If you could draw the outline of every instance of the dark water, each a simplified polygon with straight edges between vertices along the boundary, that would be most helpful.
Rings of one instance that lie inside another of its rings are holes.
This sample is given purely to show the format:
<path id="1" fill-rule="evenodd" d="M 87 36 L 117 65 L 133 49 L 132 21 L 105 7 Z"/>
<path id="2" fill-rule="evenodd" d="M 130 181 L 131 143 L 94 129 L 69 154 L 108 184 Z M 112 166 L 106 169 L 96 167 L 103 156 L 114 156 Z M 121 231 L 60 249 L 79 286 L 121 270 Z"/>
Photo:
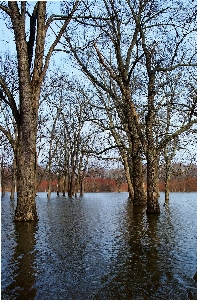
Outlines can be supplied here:
<path id="1" fill-rule="evenodd" d="M 2 284 L 2 299 L 67 299 L 131 299 L 135 300 L 150 299 L 168 299 L 176 300 L 197 299 L 197 193 L 177 193 L 171 194 L 170 204 L 164 207 L 164 194 L 160 196 L 161 212 L 160 216 L 146 216 L 144 208 L 133 208 L 131 204 L 127 199 L 127 193 L 95 193 L 86 194 L 83 198 L 71 199 L 61 197 L 57 198 L 54 193 L 49 201 L 44 193 L 39 193 L 37 199 L 37 206 L 39 217 L 38 223 L 13 223 L 13 216 L 16 203 L 9 199 L 9 194 L 2 198 L 2 219 L 1 223 L 2 245 Z"/>

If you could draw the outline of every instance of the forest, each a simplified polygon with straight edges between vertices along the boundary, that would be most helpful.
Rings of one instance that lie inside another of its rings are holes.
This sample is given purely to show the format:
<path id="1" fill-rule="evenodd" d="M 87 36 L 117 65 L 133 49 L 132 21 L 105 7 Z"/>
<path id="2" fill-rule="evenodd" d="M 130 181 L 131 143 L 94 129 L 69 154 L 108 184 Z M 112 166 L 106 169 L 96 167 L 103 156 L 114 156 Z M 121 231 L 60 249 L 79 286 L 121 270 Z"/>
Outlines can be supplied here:
<path id="1" fill-rule="evenodd" d="M 147 213 L 159 213 L 159 191 L 165 191 L 165 201 L 169 201 L 169 191 L 197 191 L 197 67 L 196 33 L 197 29 L 197 6 L 194 2 L 186 1 L 126 0 L 109 0 L 83 1 L 73 1 L 47 2 L 9 1 L 0 3 L 1 17 L 6 29 L 2 33 L 4 44 L 8 43 L 8 36 L 12 37 L 14 45 L 11 50 L 1 45 L 0 80 L 0 128 L 1 184 L 3 193 L 9 189 L 13 198 L 13 192 L 17 189 L 17 205 L 15 215 L 15 221 L 26 221 L 37 220 L 36 203 L 36 191 L 46 191 L 49 198 L 52 191 L 67 193 L 70 198 L 77 193 L 105 191 L 127 191 L 134 205 L 147 205 Z"/>

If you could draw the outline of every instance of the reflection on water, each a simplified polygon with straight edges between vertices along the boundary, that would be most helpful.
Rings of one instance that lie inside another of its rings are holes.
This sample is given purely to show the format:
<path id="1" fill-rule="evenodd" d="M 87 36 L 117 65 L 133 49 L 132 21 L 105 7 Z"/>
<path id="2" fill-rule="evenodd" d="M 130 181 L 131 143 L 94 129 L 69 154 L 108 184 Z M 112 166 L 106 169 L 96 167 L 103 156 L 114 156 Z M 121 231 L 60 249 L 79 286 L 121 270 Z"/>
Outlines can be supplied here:
<path id="1" fill-rule="evenodd" d="M 45 193 L 40 193 L 37 198 L 37 206 L 39 217 L 38 223 L 12 223 L 16 203 L 10 200 L 8 195 L 2 198 L 2 299 L 125 299 L 171 299 L 176 300 L 197 299 L 197 198 L 197 193 L 184 194 L 178 193 L 172 194 L 169 204 L 164 207 L 164 196 L 161 194 L 161 213 L 158 217 L 154 215 L 146 216 L 145 208 L 135 207 L 127 200 L 127 193 L 91 193 L 76 199 L 57 197 L 53 195 L 48 201 Z"/>

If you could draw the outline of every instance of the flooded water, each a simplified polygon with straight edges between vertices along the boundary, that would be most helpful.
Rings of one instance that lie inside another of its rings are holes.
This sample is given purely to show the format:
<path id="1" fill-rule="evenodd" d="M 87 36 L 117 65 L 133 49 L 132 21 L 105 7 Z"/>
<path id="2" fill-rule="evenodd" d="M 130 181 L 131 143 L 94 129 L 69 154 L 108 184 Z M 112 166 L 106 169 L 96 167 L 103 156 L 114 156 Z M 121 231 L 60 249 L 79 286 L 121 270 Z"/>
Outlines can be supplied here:
<path id="1" fill-rule="evenodd" d="M 144 208 L 133 208 L 131 203 L 127 199 L 128 193 L 90 193 L 82 197 L 72 199 L 60 197 L 56 197 L 55 192 L 48 201 L 45 193 L 39 193 L 36 200 L 39 219 L 38 223 L 14 223 L 13 218 L 16 201 L 10 200 L 9 195 L 3 196 L 1 205 L 2 215 L 1 225 L 2 253 L 1 265 L 2 269 L 1 295 L 2 299 L 20 299 L 25 300 L 36 299 L 40 300 L 69 299 L 85 300 L 90 299 L 129 299 L 133 300 L 160 299 L 176 300 L 197 299 L 197 193 L 172 193 L 169 205 L 163 206 L 164 200 L 164 194 L 160 198 L 161 212 L 159 216 L 147 216 Z"/>

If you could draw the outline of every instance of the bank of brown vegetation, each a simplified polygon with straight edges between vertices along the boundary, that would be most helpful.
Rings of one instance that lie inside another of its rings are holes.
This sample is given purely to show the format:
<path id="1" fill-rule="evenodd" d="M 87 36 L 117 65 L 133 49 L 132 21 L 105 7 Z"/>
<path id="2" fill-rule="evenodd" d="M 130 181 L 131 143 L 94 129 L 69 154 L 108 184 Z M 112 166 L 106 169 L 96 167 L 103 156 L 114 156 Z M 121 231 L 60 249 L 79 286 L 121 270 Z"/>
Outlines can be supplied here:
<path id="1" fill-rule="evenodd" d="M 122 169 L 105 170 L 104 168 L 89 170 L 85 175 L 84 180 L 84 192 L 128 192 L 128 185 Z M 170 192 L 197 192 L 197 165 L 191 165 L 173 164 L 171 170 L 172 168 L 170 183 Z M 37 182 L 37 192 L 47 192 L 49 183 L 48 179 L 48 175 L 43 168 L 39 167 L 38 169 Z M 7 168 L 2 171 L 2 182 L 3 188 L 5 192 L 11 192 L 12 181 L 11 170 Z M 59 187 L 56 173 L 54 172 L 52 177 L 51 184 L 51 191 L 55 192 L 59 189 L 61 193 L 63 189 L 63 177 L 59 182 Z M 161 192 L 165 192 L 165 177 L 161 166 L 160 170 L 159 189 Z M 76 192 L 79 192 L 79 187 L 76 187 Z"/>

